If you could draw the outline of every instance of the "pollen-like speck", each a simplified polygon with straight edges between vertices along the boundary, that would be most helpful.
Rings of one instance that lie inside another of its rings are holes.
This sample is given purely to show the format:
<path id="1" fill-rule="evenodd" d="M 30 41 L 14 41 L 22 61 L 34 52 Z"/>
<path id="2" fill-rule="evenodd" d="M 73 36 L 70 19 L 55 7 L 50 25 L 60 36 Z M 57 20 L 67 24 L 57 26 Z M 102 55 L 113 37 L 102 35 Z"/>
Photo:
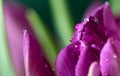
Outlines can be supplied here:
<path id="1" fill-rule="evenodd" d="M 104 73 L 104 76 L 108 76 L 108 73 Z"/>

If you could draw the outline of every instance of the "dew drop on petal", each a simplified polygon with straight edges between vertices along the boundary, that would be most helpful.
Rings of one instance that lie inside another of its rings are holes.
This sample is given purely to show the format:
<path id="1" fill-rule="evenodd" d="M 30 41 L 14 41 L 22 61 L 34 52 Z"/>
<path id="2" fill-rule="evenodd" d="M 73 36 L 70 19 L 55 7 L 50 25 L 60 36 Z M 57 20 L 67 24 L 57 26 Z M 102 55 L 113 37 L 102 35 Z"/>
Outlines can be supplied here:
<path id="1" fill-rule="evenodd" d="M 115 58 L 116 60 L 117 56 L 116 53 L 115 55 L 114 53 L 113 58 Z"/>
<path id="2" fill-rule="evenodd" d="M 96 18 L 95 17 L 95 22 L 98 23 L 98 19 Z"/>
<path id="3" fill-rule="evenodd" d="M 100 49 L 97 45 L 96 47 L 96 44 L 92 44 L 91 47 L 97 50 L 101 50 Z"/>
<path id="4" fill-rule="evenodd" d="M 85 47 L 86 46 L 84 42 L 81 41 L 81 47 Z"/>
<path id="5" fill-rule="evenodd" d="M 78 45 L 74 45 L 75 48 L 78 48 Z"/>
<path id="6" fill-rule="evenodd" d="M 55 71 L 54 67 L 53 69 L 52 67 L 52 71 Z"/>
<path id="7" fill-rule="evenodd" d="M 108 76 L 108 73 L 104 73 L 104 76 Z"/>
<path id="8" fill-rule="evenodd" d="M 45 65 L 46 69 L 48 66 L 49 65 Z"/>
<path id="9" fill-rule="evenodd" d="M 85 22 L 89 22 L 89 18 L 85 18 L 84 20 Z"/>
<path id="10" fill-rule="evenodd" d="M 105 58 L 105 65 L 108 66 L 109 66 L 109 59 L 107 58 Z"/>
<path id="11" fill-rule="evenodd" d="M 79 49 L 80 45 L 80 42 L 78 41 L 74 44 L 74 48 Z"/>

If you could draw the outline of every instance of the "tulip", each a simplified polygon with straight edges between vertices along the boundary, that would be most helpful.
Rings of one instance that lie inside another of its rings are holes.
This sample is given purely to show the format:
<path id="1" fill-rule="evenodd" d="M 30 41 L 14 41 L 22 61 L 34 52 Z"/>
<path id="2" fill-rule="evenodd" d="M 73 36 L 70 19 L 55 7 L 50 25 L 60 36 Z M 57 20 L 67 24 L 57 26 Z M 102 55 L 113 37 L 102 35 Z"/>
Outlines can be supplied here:
<path id="1" fill-rule="evenodd" d="M 90 9 L 90 14 L 87 10 L 87 15 L 84 16 L 88 18 L 85 18 L 82 22 L 77 24 L 75 27 L 75 31 L 72 39 L 70 44 L 61 50 L 58 55 L 56 59 L 55 68 L 57 76 L 119 76 L 120 74 L 119 72 L 120 68 L 120 63 L 119 59 L 120 53 L 120 47 L 119 49 L 120 43 L 120 35 L 119 26 L 120 26 L 118 22 L 114 16 L 112 12 L 111 8 L 108 2 L 104 2 L 106 3 L 102 5 L 98 7 L 98 6 L 93 9 L 96 9 L 92 11 L 92 13 Z"/>
<path id="2" fill-rule="evenodd" d="M 38 42 L 36 37 L 33 32 L 33 30 L 32 30 L 30 25 L 25 15 L 25 8 L 23 7 L 20 6 L 22 5 L 11 3 L 13 4 L 6 3 L 4 4 L 5 20 L 5 27 L 7 38 L 10 54 L 13 64 L 14 69 L 16 74 L 16 76 L 54 76 L 54 75 L 53 71 L 46 58 L 44 57 L 43 50 Z"/>

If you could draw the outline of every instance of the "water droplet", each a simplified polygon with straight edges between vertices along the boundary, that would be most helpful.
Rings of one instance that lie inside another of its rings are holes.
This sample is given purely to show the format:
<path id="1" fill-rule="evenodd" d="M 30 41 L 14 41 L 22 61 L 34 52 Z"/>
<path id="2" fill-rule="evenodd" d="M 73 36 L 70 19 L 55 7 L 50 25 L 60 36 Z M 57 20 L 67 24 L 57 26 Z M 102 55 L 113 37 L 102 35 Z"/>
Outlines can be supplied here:
<path id="1" fill-rule="evenodd" d="M 80 43 L 78 40 L 74 45 L 75 48 L 79 49 Z"/>
<path id="2" fill-rule="evenodd" d="M 82 40 L 81 42 L 81 47 L 85 47 L 86 46 L 84 42 Z"/>
<path id="3" fill-rule="evenodd" d="M 84 20 L 85 22 L 89 22 L 89 18 L 85 18 Z"/>
<path id="4" fill-rule="evenodd" d="M 104 76 L 108 76 L 108 73 L 104 73 Z"/>
<path id="5" fill-rule="evenodd" d="M 75 48 L 78 48 L 78 45 L 74 45 Z"/>
<path id="6" fill-rule="evenodd" d="M 108 63 L 109 59 L 107 58 L 105 58 L 105 65 L 108 66 L 109 66 L 109 61 Z"/>
<path id="7" fill-rule="evenodd" d="M 98 19 L 96 18 L 95 17 L 95 22 L 98 23 Z"/>
<path id="8" fill-rule="evenodd" d="M 49 65 L 45 65 L 46 69 L 48 66 Z"/>
<path id="9" fill-rule="evenodd" d="M 54 67 L 53 69 L 52 67 L 52 71 L 55 71 Z"/>
<path id="10" fill-rule="evenodd" d="M 116 60 L 117 56 L 116 53 L 115 55 L 114 53 L 113 58 L 115 58 Z"/>
<path id="11" fill-rule="evenodd" d="M 100 47 L 95 44 L 92 44 L 91 47 L 97 50 L 100 50 Z"/>

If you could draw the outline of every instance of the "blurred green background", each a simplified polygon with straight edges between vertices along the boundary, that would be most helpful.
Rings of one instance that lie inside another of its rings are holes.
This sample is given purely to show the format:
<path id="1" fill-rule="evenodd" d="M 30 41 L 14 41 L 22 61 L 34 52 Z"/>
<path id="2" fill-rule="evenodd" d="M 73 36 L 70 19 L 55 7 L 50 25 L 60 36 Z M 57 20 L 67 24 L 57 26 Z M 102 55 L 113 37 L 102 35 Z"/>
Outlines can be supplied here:
<path id="1" fill-rule="evenodd" d="M 57 6 L 56 7 L 56 8 L 58 7 L 58 10 L 57 10 L 59 13 L 59 7 L 64 6 L 63 7 L 67 8 L 63 10 L 65 10 L 65 14 L 66 13 L 69 15 L 65 17 L 68 21 L 69 19 L 68 24 L 71 24 L 68 26 L 72 27 L 72 29 L 68 29 L 73 33 L 75 24 L 79 23 L 81 21 L 86 10 L 90 5 L 92 3 L 96 1 L 99 1 L 104 3 L 104 2 L 108 0 L 55 0 L 57 1 L 53 0 L 11 0 L 11 1 L 9 0 L 9 2 L 16 2 L 20 3 L 25 6 L 29 8 L 31 8 L 35 10 L 38 14 L 38 15 L 46 25 L 49 30 L 50 28 L 51 35 L 54 36 L 54 40 L 58 43 L 59 47 L 58 46 L 58 51 L 62 48 L 67 44 L 69 44 L 68 41 L 69 41 L 67 37 L 66 38 L 65 40 L 61 40 L 61 38 L 59 38 L 56 31 L 56 27 L 55 27 L 57 24 L 55 22 L 59 23 L 58 22 L 54 20 L 57 18 L 54 18 L 53 14 L 54 14 L 52 9 L 54 9 L 53 7 Z M 53 1 L 57 3 L 59 4 L 59 2 L 65 2 L 64 3 L 62 6 L 62 3 L 58 6 L 57 4 L 55 6 L 54 4 L 52 8 L 51 6 L 51 2 Z M 65 23 L 61 23 L 61 24 L 63 27 Z M 60 42 L 64 42 L 63 44 Z M 69 38 L 71 36 L 70 34 Z M 60 16 L 62 15 L 61 13 Z M 63 28 L 65 31 L 64 27 Z M 69 18 L 66 18 L 67 17 Z"/>
<path id="2" fill-rule="evenodd" d="M 35 10 L 36 10 L 39 15 L 51 30 L 53 34 L 55 33 L 54 29 L 55 29 L 53 25 L 54 25 L 54 20 L 53 20 L 51 11 L 50 2 L 52 0 L 19 0 L 16 2 L 19 2 L 26 6 L 34 9 Z M 67 7 L 70 15 L 71 15 L 74 25 L 73 23 L 73 27 L 75 24 L 80 22 L 85 11 L 89 6 L 92 2 L 97 1 L 102 1 L 103 2 L 108 0 L 62 0 L 65 1 Z M 58 0 L 57 0 L 55 1 L 60 1 Z"/>

